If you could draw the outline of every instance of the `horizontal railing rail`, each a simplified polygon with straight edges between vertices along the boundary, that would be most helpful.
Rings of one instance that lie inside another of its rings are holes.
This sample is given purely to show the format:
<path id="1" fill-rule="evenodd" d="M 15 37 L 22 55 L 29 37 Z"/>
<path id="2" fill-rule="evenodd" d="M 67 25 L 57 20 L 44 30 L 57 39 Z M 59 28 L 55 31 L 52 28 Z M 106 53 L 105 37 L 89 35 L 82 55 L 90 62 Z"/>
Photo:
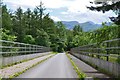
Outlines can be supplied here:
<path id="1" fill-rule="evenodd" d="M 108 72 L 106 73 L 113 75 L 111 76 L 120 77 L 120 38 L 119 38 L 117 39 L 116 39 L 104 41 L 102 43 L 98 43 L 97 45 L 97 43 L 83 46 L 76 47 L 71 49 L 70 53 L 75 56 L 88 63 L 92 66 L 99 69 L 100 70 L 104 72 Z"/>
<path id="2" fill-rule="evenodd" d="M 47 52 L 51 50 L 50 47 L 46 47 L 37 45 L 29 44 L 17 42 L 8 41 L 4 40 L 0 40 L 1 45 L 0 46 L 0 50 L 1 48 L 0 54 L 3 56 L 10 56 L 19 55 L 30 54 L 43 52 Z"/>
<path id="3" fill-rule="evenodd" d="M 46 47 L 37 45 L 29 44 L 17 42 L 8 41 L 4 40 L 0 40 L 0 68 L 13 64 L 19 63 L 23 61 L 32 59 L 42 56 L 49 54 L 51 49 L 49 48 L 51 47 Z"/>
<path id="4" fill-rule="evenodd" d="M 83 54 L 94 57 L 94 56 L 100 59 L 100 57 L 106 57 L 106 59 L 103 59 L 109 61 L 110 57 L 116 57 L 115 61 L 116 59 L 118 63 L 119 62 L 120 64 L 120 59 L 119 61 L 120 55 L 120 38 L 116 38 L 118 39 L 108 40 L 104 41 L 98 45 L 97 43 L 87 45 L 76 47 L 71 49 L 71 52 L 82 54 Z"/>

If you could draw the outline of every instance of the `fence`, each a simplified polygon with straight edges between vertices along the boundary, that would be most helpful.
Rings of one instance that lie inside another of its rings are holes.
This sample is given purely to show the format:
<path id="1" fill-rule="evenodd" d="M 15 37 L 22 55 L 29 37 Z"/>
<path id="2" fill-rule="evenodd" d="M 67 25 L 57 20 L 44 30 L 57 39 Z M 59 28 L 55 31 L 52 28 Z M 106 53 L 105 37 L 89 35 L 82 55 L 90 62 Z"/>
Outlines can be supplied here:
<path id="1" fill-rule="evenodd" d="M 50 50 L 50 48 L 49 47 L 45 47 L 36 45 L 28 44 L 16 42 L 13 42 L 4 40 L 0 40 L 0 65 L 1 67 L 7 65 L 17 62 L 24 61 L 22 60 L 27 60 L 33 58 L 43 55 L 48 54 L 47 52 L 51 51 Z"/>
<path id="2" fill-rule="evenodd" d="M 85 61 L 99 68 L 100 69 L 101 69 L 106 72 L 118 77 L 120 77 L 120 38 L 118 39 L 116 39 L 104 41 L 102 43 L 98 44 L 97 43 L 83 46 L 78 47 L 74 48 L 71 49 L 71 53 L 84 61 Z"/>

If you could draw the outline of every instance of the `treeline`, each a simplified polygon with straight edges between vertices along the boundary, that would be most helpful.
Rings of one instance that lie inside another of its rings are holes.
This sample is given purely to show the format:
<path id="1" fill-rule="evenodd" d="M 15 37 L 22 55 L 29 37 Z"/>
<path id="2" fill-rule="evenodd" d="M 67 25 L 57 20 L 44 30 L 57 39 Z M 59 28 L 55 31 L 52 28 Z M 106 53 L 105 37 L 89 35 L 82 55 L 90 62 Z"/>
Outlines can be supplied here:
<path id="1" fill-rule="evenodd" d="M 80 46 L 93 43 L 99 43 L 105 40 L 113 39 L 118 37 L 117 33 L 118 27 L 119 29 L 118 25 L 113 24 L 109 26 L 108 26 L 104 23 L 103 22 L 103 27 L 94 31 L 86 32 L 84 32 L 80 26 L 81 25 L 74 25 L 76 26 L 72 29 L 74 30 L 69 30 L 61 23 L 63 22 L 55 22 L 50 18 L 49 13 L 44 13 L 45 9 L 42 3 L 40 3 L 40 5 L 35 8 L 34 9 L 33 11 L 28 8 L 26 11 L 23 11 L 23 9 L 19 7 L 15 12 L 10 12 L 12 11 L 8 10 L 6 5 L 2 5 L 2 28 L 0 29 L 2 33 L 2 40 L 16 41 L 25 43 L 34 44 L 42 46 L 52 47 L 53 51 L 61 52 L 69 50 L 74 47 Z"/>

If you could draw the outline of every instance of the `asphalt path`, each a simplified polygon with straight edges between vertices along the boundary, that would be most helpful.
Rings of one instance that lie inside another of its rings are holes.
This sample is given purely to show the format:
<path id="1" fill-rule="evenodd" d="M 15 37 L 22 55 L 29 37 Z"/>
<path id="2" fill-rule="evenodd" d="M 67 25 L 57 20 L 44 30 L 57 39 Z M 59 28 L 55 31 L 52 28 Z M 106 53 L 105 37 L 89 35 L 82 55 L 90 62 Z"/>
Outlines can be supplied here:
<path id="1" fill-rule="evenodd" d="M 51 58 L 44 62 L 39 64 L 36 66 L 30 69 L 24 73 L 17 77 L 18 78 L 77 78 L 78 77 L 77 74 L 73 68 L 73 67 L 70 62 L 68 58 L 65 53 L 61 53 L 57 54 Z"/>

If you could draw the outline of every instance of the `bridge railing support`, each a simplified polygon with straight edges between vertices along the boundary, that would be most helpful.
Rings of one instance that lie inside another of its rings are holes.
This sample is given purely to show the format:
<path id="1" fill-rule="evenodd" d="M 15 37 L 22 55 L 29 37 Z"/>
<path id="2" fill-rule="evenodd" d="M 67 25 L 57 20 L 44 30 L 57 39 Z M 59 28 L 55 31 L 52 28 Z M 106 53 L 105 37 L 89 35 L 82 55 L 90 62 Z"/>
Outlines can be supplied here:
<path id="1" fill-rule="evenodd" d="M 0 65 L 1 67 L 7 64 L 12 63 L 13 60 L 13 63 L 17 61 L 21 61 L 20 60 L 16 60 L 16 61 L 14 60 L 18 58 L 22 60 L 22 59 L 31 59 L 28 57 L 35 56 L 36 54 L 36 57 L 41 55 L 39 54 L 46 52 L 50 52 L 51 49 L 48 47 L 41 46 L 37 45 L 29 44 L 22 43 L 9 41 L 4 40 L 0 40 L 1 45 L 0 46 Z M 9 60 L 6 59 L 9 58 Z M 26 58 L 25 57 L 26 55 Z"/>
<path id="2" fill-rule="evenodd" d="M 88 63 L 93 64 L 99 68 L 104 70 L 109 73 L 115 76 L 120 77 L 120 46 L 119 46 L 120 44 L 118 44 L 120 40 L 120 38 L 116 39 L 104 41 L 98 46 L 97 44 L 93 44 L 82 46 L 81 46 L 74 48 L 71 49 L 71 53 L 76 56 L 83 60 L 83 61 L 87 61 Z"/>

